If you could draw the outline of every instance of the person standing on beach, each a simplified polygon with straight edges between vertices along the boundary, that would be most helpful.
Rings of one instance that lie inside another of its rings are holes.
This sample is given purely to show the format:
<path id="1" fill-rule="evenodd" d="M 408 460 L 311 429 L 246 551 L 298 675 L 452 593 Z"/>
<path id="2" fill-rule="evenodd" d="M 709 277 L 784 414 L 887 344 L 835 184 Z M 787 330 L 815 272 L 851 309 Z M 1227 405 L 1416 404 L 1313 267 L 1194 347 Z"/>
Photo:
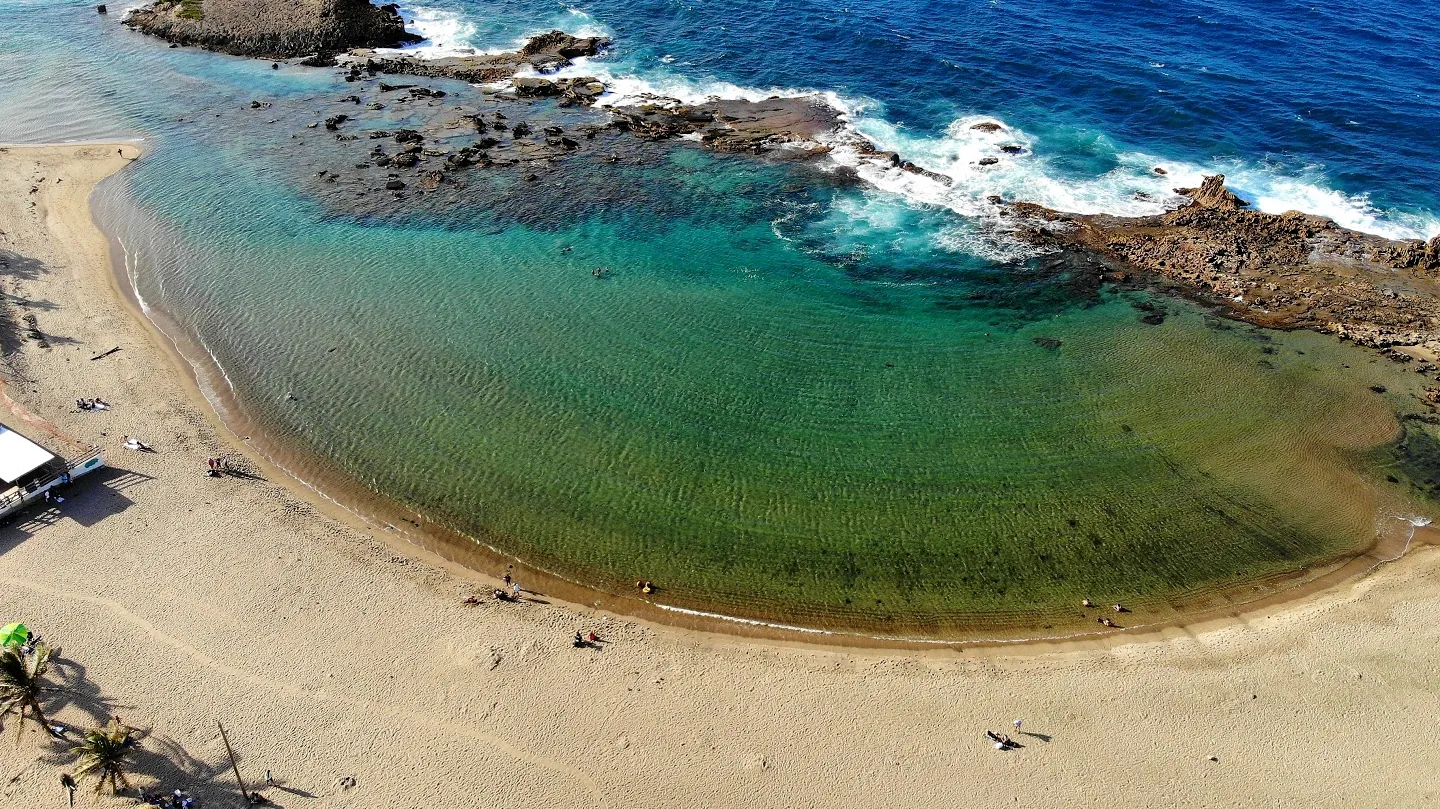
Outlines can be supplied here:
<path id="1" fill-rule="evenodd" d="M 1022 725 L 1022 720 L 1017 719 L 1012 722 L 1012 724 L 1015 729 L 1017 733 L 1019 733 Z"/>

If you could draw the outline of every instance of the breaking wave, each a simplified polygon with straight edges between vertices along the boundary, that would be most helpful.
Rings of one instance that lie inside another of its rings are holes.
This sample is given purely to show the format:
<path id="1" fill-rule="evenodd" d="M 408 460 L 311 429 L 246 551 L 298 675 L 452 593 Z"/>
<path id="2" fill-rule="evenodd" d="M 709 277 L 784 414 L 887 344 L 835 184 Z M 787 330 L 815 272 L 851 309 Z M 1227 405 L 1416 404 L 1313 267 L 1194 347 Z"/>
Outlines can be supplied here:
<path id="1" fill-rule="evenodd" d="M 1329 217 L 1344 227 L 1396 239 L 1427 239 L 1440 234 L 1440 216 L 1430 212 L 1381 209 L 1372 204 L 1367 194 L 1348 194 L 1330 187 L 1320 166 L 1308 166 L 1297 172 L 1284 167 L 1230 160 L 1201 165 L 1120 147 L 1104 137 L 1037 136 L 995 117 L 976 115 L 957 117 L 939 134 L 919 132 L 885 119 L 882 104 L 811 88 L 745 86 L 684 75 L 673 57 L 604 56 L 578 60 L 555 76 L 595 76 L 607 85 L 599 106 L 620 106 L 647 103 L 697 104 L 714 98 L 760 100 L 767 98 L 812 96 L 840 112 L 846 127 L 829 139 L 833 167 L 849 167 L 867 184 L 901 204 L 944 207 L 966 217 L 987 217 L 995 209 L 986 199 L 996 196 L 1012 201 L 1027 201 L 1070 212 L 1139 216 L 1159 213 L 1182 202 L 1173 189 L 1198 186 L 1205 174 L 1224 173 L 1228 185 L 1258 210 L 1275 213 L 1292 210 Z M 481 51 L 475 27 L 456 13 L 415 6 L 405 12 L 428 42 L 406 51 L 425 56 L 454 54 L 455 47 Z M 611 31 L 584 12 L 569 7 L 554 23 L 578 35 L 610 35 Z M 951 183 L 899 168 L 856 147 L 861 138 L 927 171 L 950 178 Z M 1075 162 L 1077 148 L 1088 165 L 1101 165 L 1103 170 L 1080 173 L 1063 165 Z M 950 249 L 975 242 L 939 232 L 935 238 Z M 489 50 L 514 49 L 513 43 Z"/>

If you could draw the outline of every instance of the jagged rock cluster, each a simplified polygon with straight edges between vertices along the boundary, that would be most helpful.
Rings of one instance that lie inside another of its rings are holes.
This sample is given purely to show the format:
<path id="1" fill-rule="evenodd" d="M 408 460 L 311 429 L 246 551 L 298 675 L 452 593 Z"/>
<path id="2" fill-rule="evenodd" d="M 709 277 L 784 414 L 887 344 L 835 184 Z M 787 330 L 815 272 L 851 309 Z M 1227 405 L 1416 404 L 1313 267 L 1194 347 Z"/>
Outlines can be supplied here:
<path id="1" fill-rule="evenodd" d="M 1429 242 L 1397 241 L 1344 229 L 1328 218 L 1292 212 L 1277 215 L 1248 210 L 1246 203 L 1224 186 L 1223 175 L 1207 177 L 1199 189 L 1175 189 L 1192 199 L 1189 204 L 1161 215 L 1135 218 L 1069 214 L 1026 203 L 1002 204 L 1019 237 L 1044 247 L 1088 249 L 1112 260 L 1119 278 L 1138 273 L 1165 279 L 1200 297 L 1225 305 L 1240 319 L 1268 327 L 1307 328 L 1332 333 L 1372 347 L 1417 346 L 1440 351 L 1440 236 Z"/>
<path id="2" fill-rule="evenodd" d="M 140 31 L 180 45 L 195 46 L 237 55 L 279 59 L 336 52 L 356 47 L 396 47 L 419 41 L 420 37 L 406 31 L 396 5 L 373 6 L 368 0 L 294 0 L 281 4 L 266 0 L 160 0 L 130 13 L 124 23 Z"/>
<path id="3" fill-rule="evenodd" d="M 426 59 L 405 55 L 377 58 L 373 54 L 357 51 L 350 54 L 353 58 L 366 60 L 366 67 L 382 73 L 411 75 L 435 78 L 450 78 L 478 84 L 488 83 L 509 79 L 524 69 L 533 69 L 542 73 L 554 71 L 572 64 L 571 60 L 580 57 L 597 55 L 610 45 L 607 37 L 576 37 L 557 30 L 533 37 L 517 52 Z"/>
<path id="4" fill-rule="evenodd" d="M 716 99 L 697 105 L 686 105 L 666 99 L 635 107 L 622 107 L 614 110 L 618 126 L 640 137 L 651 140 L 660 140 L 698 133 L 701 143 L 718 151 L 761 153 L 783 145 L 802 144 L 807 147 L 793 152 L 803 157 L 821 155 L 830 150 L 819 143 L 821 138 L 838 130 L 842 123 L 839 112 L 815 98 L 800 97 L 784 98 L 777 97 L 759 101 Z"/>
<path id="5" fill-rule="evenodd" d="M 1175 189 L 1192 202 L 1161 215 L 1135 218 L 1070 214 L 994 198 L 1014 235 L 1043 247 L 1098 256 L 1112 267 L 1111 278 L 1122 281 L 1137 276 L 1162 279 L 1196 297 L 1224 304 L 1236 317 L 1268 327 L 1317 329 L 1375 347 L 1418 346 L 1440 352 L 1440 241 L 1394 241 L 1346 230 L 1328 219 L 1291 212 L 1277 215 L 1253 211 L 1215 175 L 1194 189 Z M 378 74 L 422 76 L 485 84 L 510 80 L 509 92 L 491 92 L 493 101 L 515 112 L 534 99 L 555 99 L 557 106 L 590 107 L 605 92 L 605 84 L 594 78 L 516 77 L 522 72 L 550 73 L 606 49 L 610 40 L 551 31 L 533 38 L 516 52 L 433 59 L 378 55 L 363 48 L 412 42 L 393 6 L 373 7 L 365 0 L 299 0 L 283 7 L 265 0 L 163 0 L 129 15 L 127 23 L 168 40 L 242 54 L 272 56 L 315 55 L 308 63 L 327 66 L 345 62 L 348 82 L 371 81 Z M 774 98 L 757 101 L 712 99 L 699 105 L 656 97 L 641 104 L 608 109 L 608 126 L 588 118 L 573 136 L 557 121 L 507 123 L 505 112 L 461 115 L 440 138 L 453 138 L 456 127 L 475 131 L 475 140 L 457 149 L 425 147 L 438 133 L 370 131 L 369 138 L 394 140 L 393 149 L 378 142 L 356 167 L 390 172 L 382 181 L 385 191 L 402 192 L 412 183 L 424 191 L 452 181 L 445 174 L 469 167 L 537 166 L 580 151 L 601 132 L 607 132 L 600 157 L 613 162 L 616 131 L 649 141 L 692 136 L 713 150 L 804 158 L 826 153 L 843 123 L 839 111 L 813 98 Z M 951 185 L 954 181 L 852 135 L 846 142 L 865 159 Z M 442 90 L 380 82 L 379 93 L 409 89 L 408 99 L 432 100 L 446 95 Z M 359 137 L 341 130 L 352 117 L 349 113 L 328 117 L 323 125 L 342 141 Z M 997 122 L 978 122 L 972 128 L 990 133 L 1004 129 Z M 200 20 L 180 12 L 201 2 Z M 1009 156 L 1025 152 L 1022 145 L 1001 147 Z M 980 159 L 981 166 L 998 163 L 999 156 Z M 385 108 L 377 97 L 367 108 Z M 341 100 L 360 104 L 358 94 Z"/>

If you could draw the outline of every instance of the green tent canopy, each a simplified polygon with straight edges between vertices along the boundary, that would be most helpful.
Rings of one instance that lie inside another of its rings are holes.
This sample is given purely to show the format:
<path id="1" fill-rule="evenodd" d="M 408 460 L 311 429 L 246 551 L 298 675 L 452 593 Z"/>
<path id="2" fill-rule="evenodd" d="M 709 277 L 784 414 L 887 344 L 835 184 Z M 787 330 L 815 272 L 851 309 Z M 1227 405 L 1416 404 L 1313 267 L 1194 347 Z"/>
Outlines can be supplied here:
<path id="1" fill-rule="evenodd" d="M 30 632 L 26 626 L 20 623 L 12 623 L 0 629 L 0 647 L 11 646 L 16 646 L 24 644 L 30 636 Z"/>

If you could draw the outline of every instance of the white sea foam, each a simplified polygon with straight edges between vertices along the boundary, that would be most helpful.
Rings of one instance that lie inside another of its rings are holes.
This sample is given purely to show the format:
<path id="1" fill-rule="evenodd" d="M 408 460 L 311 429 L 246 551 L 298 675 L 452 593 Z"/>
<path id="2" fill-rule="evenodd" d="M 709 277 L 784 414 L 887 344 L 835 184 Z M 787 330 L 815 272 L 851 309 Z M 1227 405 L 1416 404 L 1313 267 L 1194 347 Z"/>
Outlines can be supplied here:
<path id="1" fill-rule="evenodd" d="M 493 36 L 487 37 L 476 24 L 457 12 L 421 5 L 401 5 L 400 13 L 410 31 L 424 37 L 423 42 L 401 48 L 377 49 L 378 53 L 389 55 L 399 54 L 426 59 L 513 52 L 523 46 L 537 31 L 506 42 L 496 42 Z M 578 36 L 609 36 L 609 31 L 585 12 L 574 8 L 569 8 L 543 29 L 562 28 Z"/>
<path id="2" fill-rule="evenodd" d="M 855 120 L 852 129 L 882 149 L 894 151 L 921 168 L 952 178 L 951 185 L 888 165 L 885 161 L 864 155 L 844 133 L 835 138 L 832 157 L 838 164 L 851 166 L 866 182 L 919 203 L 943 206 L 967 216 L 983 216 L 994 209 L 985 200 L 994 194 L 1008 200 L 1027 201 L 1070 212 L 1138 216 L 1159 213 L 1183 201 L 1172 189 L 1198 186 L 1205 174 L 1224 173 L 1230 186 L 1261 211 L 1277 213 L 1293 210 L 1330 217 L 1344 227 L 1397 239 L 1422 239 L 1440 234 L 1440 218 L 1432 214 L 1377 209 L 1365 195 L 1350 195 L 1324 186 L 1324 178 L 1314 168 L 1298 177 L 1269 168 L 1235 163 L 1204 166 L 1169 160 L 1138 152 L 1116 152 L 1114 169 L 1098 176 L 1078 178 L 1058 172 L 1048 154 L 1034 152 L 1033 137 L 996 119 L 973 115 L 955 120 L 940 137 L 917 136 L 880 118 Z M 1003 146 L 1020 147 L 1018 155 L 1005 153 Z"/>
<path id="3" fill-rule="evenodd" d="M 667 54 L 660 65 L 637 66 L 598 58 L 581 58 L 552 77 L 596 76 L 607 86 L 596 106 L 613 107 L 650 103 L 692 105 L 718 99 L 764 100 L 768 98 L 813 96 L 839 111 L 846 126 L 827 140 L 833 165 L 851 167 L 864 182 L 906 204 L 944 207 L 967 217 L 994 217 L 996 210 L 987 197 L 1033 202 L 1067 212 L 1137 216 L 1157 214 L 1184 201 L 1172 189 L 1198 186 L 1206 174 L 1225 173 L 1228 185 L 1260 210 L 1277 213 L 1293 210 L 1330 217 L 1344 227 L 1398 239 L 1426 239 L 1440 234 L 1440 215 L 1378 209 L 1365 194 L 1351 195 L 1329 188 L 1322 172 L 1312 167 L 1297 174 L 1268 166 L 1234 162 L 1205 165 L 1169 160 L 1140 152 L 1115 151 L 1113 168 L 1099 176 L 1079 177 L 1060 169 L 1031 135 L 996 118 L 972 115 L 954 120 L 940 135 L 920 134 L 870 113 L 877 104 L 815 89 L 786 87 L 754 88 L 721 81 L 704 81 L 676 73 Z M 453 49 L 474 47 L 475 27 L 451 12 L 415 7 L 406 10 L 428 42 L 405 51 L 424 57 L 453 54 Z M 923 169 L 952 179 L 951 184 L 897 168 L 858 149 L 860 137 Z M 584 12 L 570 7 L 558 25 L 584 36 L 609 36 L 611 31 Z M 996 255 L 1009 247 L 982 248 L 968 229 L 962 236 L 943 233 L 938 237 L 943 247 Z"/>

